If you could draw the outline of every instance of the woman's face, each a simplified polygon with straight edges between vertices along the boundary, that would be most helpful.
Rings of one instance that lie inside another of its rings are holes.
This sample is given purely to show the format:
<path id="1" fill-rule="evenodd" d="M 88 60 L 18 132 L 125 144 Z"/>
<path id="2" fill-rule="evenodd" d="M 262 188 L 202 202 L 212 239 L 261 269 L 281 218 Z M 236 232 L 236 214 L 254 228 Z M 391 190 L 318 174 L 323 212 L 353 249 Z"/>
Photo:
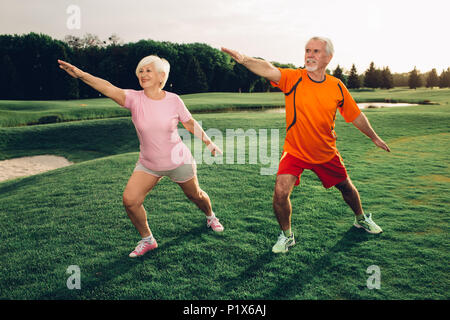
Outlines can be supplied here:
<path id="1" fill-rule="evenodd" d="M 148 88 L 156 88 L 154 87 L 160 88 L 162 82 L 164 78 L 164 73 L 162 72 L 157 72 L 153 62 L 149 64 L 144 66 L 139 69 L 138 74 L 139 83 L 143 89 Z"/>

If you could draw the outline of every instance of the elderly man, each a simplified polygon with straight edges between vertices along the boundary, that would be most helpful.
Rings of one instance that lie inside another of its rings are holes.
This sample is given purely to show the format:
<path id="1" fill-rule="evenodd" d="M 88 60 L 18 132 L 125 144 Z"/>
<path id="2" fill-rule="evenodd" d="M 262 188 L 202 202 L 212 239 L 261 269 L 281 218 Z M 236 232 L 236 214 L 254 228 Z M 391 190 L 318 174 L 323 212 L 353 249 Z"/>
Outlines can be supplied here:
<path id="1" fill-rule="evenodd" d="M 325 188 L 336 187 L 342 194 L 343 198 L 355 214 L 354 226 L 373 234 L 381 233 L 382 229 L 372 220 L 371 214 L 365 215 L 361 203 L 358 191 L 350 180 L 342 159 L 336 147 L 335 118 L 338 109 L 346 122 L 350 122 L 373 141 L 375 145 L 389 152 L 389 147 L 374 131 L 365 115 L 361 112 L 345 86 L 340 80 L 326 73 L 326 68 L 333 56 L 334 51 L 332 43 L 329 39 L 322 37 L 312 37 L 305 46 L 305 69 L 288 69 L 276 68 L 269 62 L 256 58 L 252 58 L 233 50 L 222 48 L 225 53 L 254 73 L 269 80 L 273 86 L 280 88 L 285 93 L 286 115 L 286 137 L 277 175 L 273 199 L 273 208 L 282 232 L 272 249 L 274 253 L 287 252 L 289 248 L 295 244 L 294 234 L 291 230 L 291 222 L 292 208 L 290 200 L 290 195 L 294 186 L 298 186 L 300 182 L 300 176 L 305 168 L 314 171 L 321 181 Z"/>

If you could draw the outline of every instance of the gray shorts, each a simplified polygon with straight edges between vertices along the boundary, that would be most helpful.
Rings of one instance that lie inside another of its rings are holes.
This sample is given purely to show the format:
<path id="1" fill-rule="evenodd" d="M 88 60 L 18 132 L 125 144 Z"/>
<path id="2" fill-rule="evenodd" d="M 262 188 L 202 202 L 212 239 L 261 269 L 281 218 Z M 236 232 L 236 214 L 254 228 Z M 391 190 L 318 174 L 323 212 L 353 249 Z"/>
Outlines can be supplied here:
<path id="1" fill-rule="evenodd" d="M 163 171 L 157 171 L 151 170 L 147 168 L 138 161 L 134 170 L 135 171 L 143 171 L 154 176 L 159 177 L 167 176 L 173 181 L 177 183 L 183 183 L 188 181 L 195 177 L 197 169 L 195 159 L 192 164 L 183 164 L 176 168 L 171 170 Z"/>

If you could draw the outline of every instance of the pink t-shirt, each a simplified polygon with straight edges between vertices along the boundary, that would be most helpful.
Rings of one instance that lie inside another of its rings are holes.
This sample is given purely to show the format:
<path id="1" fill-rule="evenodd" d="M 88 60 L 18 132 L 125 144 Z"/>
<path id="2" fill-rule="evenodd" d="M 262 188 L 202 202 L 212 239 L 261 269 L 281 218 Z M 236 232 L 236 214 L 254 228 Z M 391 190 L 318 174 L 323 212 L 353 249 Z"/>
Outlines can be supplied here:
<path id="1" fill-rule="evenodd" d="M 177 128 L 179 122 L 186 122 L 190 120 L 192 116 L 179 96 L 173 93 L 165 91 L 165 97 L 160 100 L 154 100 L 149 98 L 145 95 L 143 90 L 138 91 L 129 89 L 125 89 L 126 97 L 124 108 L 130 109 L 132 116 L 132 121 L 136 129 L 140 144 L 140 149 L 139 162 L 147 168 L 151 170 L 158 171 L 172 170 L 185 163 L 190 163 L 192 160 L 192 155 L 190 151 L 182 141 L 178 133 Z"/>

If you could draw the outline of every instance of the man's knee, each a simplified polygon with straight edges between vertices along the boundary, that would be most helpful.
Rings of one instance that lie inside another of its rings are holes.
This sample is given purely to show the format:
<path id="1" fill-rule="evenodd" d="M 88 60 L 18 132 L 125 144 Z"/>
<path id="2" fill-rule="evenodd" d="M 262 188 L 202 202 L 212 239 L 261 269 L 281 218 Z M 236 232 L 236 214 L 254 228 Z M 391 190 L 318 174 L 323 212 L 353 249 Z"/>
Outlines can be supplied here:
<path id="1" fill-rule="evenodd" d="M 276 184 L 274 192 L 273 201 L 275 203 L 282 203 L 288 200 L 291 192 L 290 187 L 283 184 Z"/>
<path id="2" fill-rule="evenodd" d="M 335 185 L 335 186 L 341 193 L 346 194 L 356 191 L 356 188 L 351 181 L 350 178 L 347 177 L 347 179 Z"/>

